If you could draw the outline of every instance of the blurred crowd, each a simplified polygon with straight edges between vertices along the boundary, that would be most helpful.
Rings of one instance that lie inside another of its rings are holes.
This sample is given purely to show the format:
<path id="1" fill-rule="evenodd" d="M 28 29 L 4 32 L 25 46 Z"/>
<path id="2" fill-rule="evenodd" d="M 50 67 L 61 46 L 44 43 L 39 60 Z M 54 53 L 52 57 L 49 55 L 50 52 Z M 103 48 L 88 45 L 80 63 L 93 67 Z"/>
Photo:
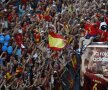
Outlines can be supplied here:
<path id="1" fill-rule="evenodd" d="M 73 89 L 69 87 L 71 89 L 66 89 L 59 87 L 62 82 L 61 76 L 66 66 L 71 60 L 72 54 L 76 53 L 76 49 L 81 48 L 84 46 L 78 44 L 82 42 L 82 37 L 88 39 L 93 36 L 95 35 L 99 37 L 91 39 L 95 41 L 107 42 L 108 40 L 108 0 L 0 0 L 0 35 L 7 36 L 5 35 L 10 35 L 10 41 L 8 42 L 8 46 L 12 46 L 13 50 L 11 54 L 4 50 L 3 47 L 4 42 L 0 42 L 0 89 L 3 90 L 80 90 L 80 88 L 78 89 Z M 66 39 L 67 43 L 66 47 L 64 49 L 57 51 L 51 50 L 48 46 L 48 31 L 52 31 L 61 35 Z M 91 33 L 87 32 L 92 29 Z M 88 29 L 89 27 L 90 25 L 90 29 Z"/>

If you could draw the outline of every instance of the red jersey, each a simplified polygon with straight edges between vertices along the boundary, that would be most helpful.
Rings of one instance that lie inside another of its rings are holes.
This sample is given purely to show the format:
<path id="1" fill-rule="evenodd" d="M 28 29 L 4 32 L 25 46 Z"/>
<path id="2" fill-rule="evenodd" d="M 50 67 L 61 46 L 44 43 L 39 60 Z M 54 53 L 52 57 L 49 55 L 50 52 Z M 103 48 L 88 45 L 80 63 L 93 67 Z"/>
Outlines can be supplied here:
<path id="1" fill-rule="evenodd" d="M 85 24 L 85 30 L 88 31 L 88 35 L 92 35 L 90 36 L 94 35 L 97 35 L 98 34 L 97 27 L 93 26 L 95 25 L 89 24 Z"/>
<path id="2" fill-rule="evenodd" d="M 104 80 L 103 79 L 98 77 L 92 73 L 86 72 L 84 78 L 84 83 L 83 90 L 107 90 L 108 86 L 108 82 Z"/>

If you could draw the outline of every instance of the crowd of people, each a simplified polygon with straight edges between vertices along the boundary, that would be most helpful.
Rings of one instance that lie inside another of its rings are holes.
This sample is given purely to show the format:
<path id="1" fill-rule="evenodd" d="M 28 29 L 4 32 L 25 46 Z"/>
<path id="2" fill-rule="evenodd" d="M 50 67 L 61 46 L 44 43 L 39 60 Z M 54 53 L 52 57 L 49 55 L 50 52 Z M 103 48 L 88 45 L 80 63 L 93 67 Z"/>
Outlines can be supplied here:
<path id="1" fill-rule="evenodd" d="M 107 42 L 108 42 L 108 0 L 0 0 L 0 35 L 4 36 L 4 37 L 8 35 L 10 38 L 8 42 L 9 43 L 5 43 L 2 36 L 2 38 L 0 38 L 0 90 L 81 90 L 80 83 L 77 83 L 74 79 L 70 85 L 70 86 L 66 83 L 65 82 L 64 78 L 62 77 L 66 69 L 67 66 L 68 69 L 68 63 L 71 62 L 71 59 L 73 55 L 81 55 L 86 48 L 92 41 Z M 48 35 L 49 31 L 52 31 L 61 35 L 66 39 L 66 47 L 58 51 L 51 50 L 48 46 Z M 4 50 L 7 48 L 5 47 L 4 49 L 4 42 L 7 46 L 11 46 L 12 50 L 11 54 L 8 50 Z M 78 73 L 75 73 L 75 78 L 80 72 L 80 65 L 78 65 Z M 87 39 L 86 45 L 83 41 L 86 40 Z M 77 85 L 79 84 L 79 88 Z"/>

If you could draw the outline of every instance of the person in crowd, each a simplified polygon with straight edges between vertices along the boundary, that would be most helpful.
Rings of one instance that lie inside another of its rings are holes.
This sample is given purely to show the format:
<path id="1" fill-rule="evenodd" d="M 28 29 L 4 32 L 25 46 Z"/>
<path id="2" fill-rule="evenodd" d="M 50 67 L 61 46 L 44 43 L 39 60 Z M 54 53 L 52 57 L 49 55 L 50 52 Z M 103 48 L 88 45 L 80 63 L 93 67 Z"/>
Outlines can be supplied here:
<path id="1" fill-rule="evenodd" d="M 80 90 L 80 87 L 77 87 L 77 82 L 74 83 L 69 81 L 69 79 L 71 79 L 70 81 L 76 80 L 77 81 L 75 77 L 79 78 L 79 73 L 75 73 L 77 74 L 72 73 L 70 74 L 71 71 L 65 71 L 68 70 L 66 66 L 71 62 L 70 58 L 74 59 L 76 58 L 72 58 L 73 55 L 77 53 L 77 54 L 81 54 L 82 50 L 85 50 L 88 45 L 93 41 L 97 41 L 106 42 L 108 41 L 108 1 L 106 0 L 0 0 L 0 89 L 2 90 L 6 89 L 7 90 L 66 90 L 64 89 L 69 90 L 68 88 Z M 67 44 L 66 45 L 63 49 L 57 51 L 53 50 L 48 46 L 49 40 L 48 35 L 49 37 L 49 32 L 53 32 L 62 35 L 65 40 L 63 41 Z M 63 79 L 68 77 L 69 75 L 70 77 L 67 82 Z M 82 42 L 85 41 L 86 43 L 86 39 L 87 41 L 86 45 Z M 73 74 L 74 77 L 72 79 L 71 76 Z M 79 72 L 79 70 L 75 70 L 77 71 Z M 64 85 L 65 89 L 63 87 Z M 71 70 L 73 69 L 68 69 Z"/>

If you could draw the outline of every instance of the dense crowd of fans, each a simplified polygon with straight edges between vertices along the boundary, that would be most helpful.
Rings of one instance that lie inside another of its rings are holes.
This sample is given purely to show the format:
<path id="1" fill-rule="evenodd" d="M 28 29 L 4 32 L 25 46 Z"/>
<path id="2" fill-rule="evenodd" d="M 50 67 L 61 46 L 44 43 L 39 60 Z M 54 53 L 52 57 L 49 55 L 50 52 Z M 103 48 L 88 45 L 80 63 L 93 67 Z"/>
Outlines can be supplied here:
<path id="1" fill-rule="evenodd" d="M 2 90 L 6 89 L 7 90 L 58 90 L 69 90 L 67 89 L 60 89 L 60 84 L 63 83 L 61 79 L 61 75 L 62 75 L 64 69 L 70 60 L 71 56 L 75 53 L 81 54 L 86 47 L 93 41 L 97 41 L 106 42 L 108 41 L 108 0 L 0 0 L 0 35 L 4 36 L 8 35 L 10 38 L 7 45 L 12 47 L 12 53 L 10 53 L 3 48 L 4 44 L 4 43 L 1 38 L 0 47 L 0 89 Z M 54 51 L 49 48 L 48 47 L 48 31 L 52 31 L 61 35 L 65 38 L 67 42 L 66 41 L 67 44 L 65 48 L 59 51 Z M 88 40 L 86 45 L 81 45 L 84 43 L 82 43 L 85 39 L 89 39 Z M 76 89 L 69 89 L 72 90 L 78 90 Z"/>

